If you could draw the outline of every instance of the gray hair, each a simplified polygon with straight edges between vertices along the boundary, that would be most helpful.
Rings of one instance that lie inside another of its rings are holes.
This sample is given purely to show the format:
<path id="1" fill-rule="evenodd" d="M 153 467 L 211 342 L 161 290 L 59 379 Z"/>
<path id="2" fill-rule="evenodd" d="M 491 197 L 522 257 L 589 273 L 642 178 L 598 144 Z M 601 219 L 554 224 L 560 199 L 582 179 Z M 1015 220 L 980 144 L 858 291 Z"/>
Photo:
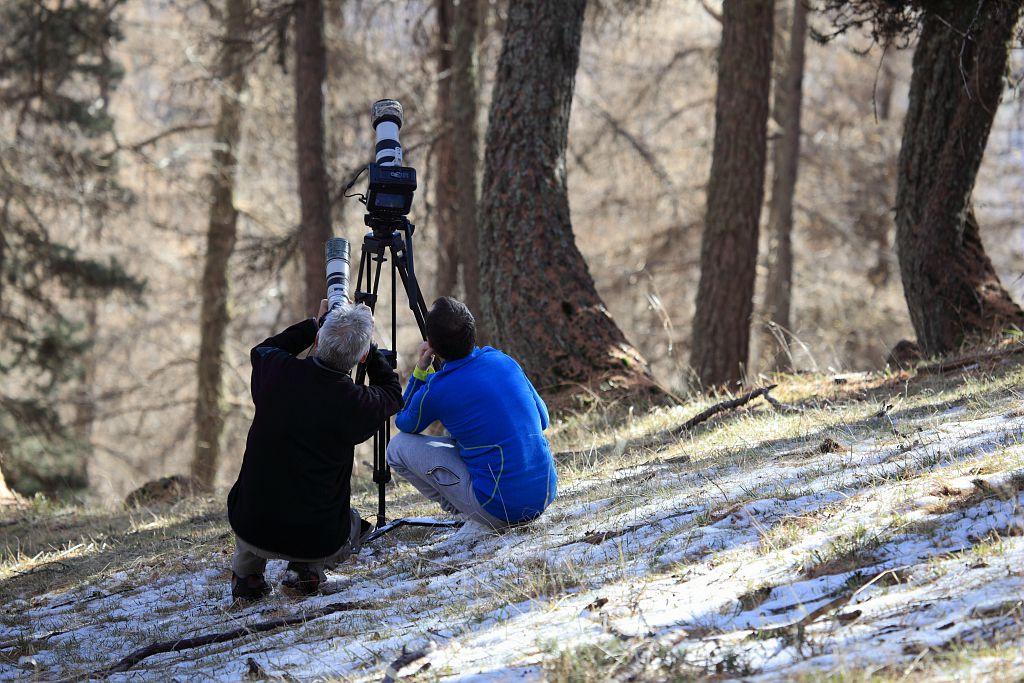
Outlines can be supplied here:
<path id="1" fill-rule="evenodd" d="M 348 371 L 368 352 L 371 342 L 373 327 L 372 311 L 364 304 L 342 304 L 335 307 L 327 314 L 323 325 L 319 331 L 316 353 L 317 359 L 337 370 Z"/>

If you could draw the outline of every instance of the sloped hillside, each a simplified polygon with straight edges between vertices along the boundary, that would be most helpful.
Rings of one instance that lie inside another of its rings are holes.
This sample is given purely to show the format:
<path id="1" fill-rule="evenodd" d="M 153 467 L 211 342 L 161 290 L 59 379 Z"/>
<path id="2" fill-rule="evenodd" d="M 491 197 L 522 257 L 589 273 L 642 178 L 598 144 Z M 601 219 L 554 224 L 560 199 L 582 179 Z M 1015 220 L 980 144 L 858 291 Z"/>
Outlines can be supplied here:
<path id="1" fill-rule="evenodd" d="M 655 680 L 708 677 L 757 679 L 842 677 L 932 680 L 939 676 L 1008 679 L 1024 669 L 1024 373 L 1016 346 L 969 359 L 893 375 L 782 377 L 770 404 L 761 397 L 680 434 L 677 428 L 707 405 L 693 404 L 637 416 L 616 405 L 558 424 L 552 436 L 559 453 L 560 497 L 537 524 L 488 537 L 409 530 L 382 539 L 330 576 L 329 594 L 299 601 L 280 592 L 249 608 L 230 606 L 227 565 L 232 541 L 218 501 L 189 500 L 172 507 L 125 513 L 49 507 L 43 502 L 9 514 L 2 528 L 0 678 L 108 676 L 113 680 L 208 678 L 380 680 L 392 663 L 399 676 L 427 680 Z M 430 513 L 403 484 L 393 493 L 395 513 Z M 271 563 L 270 580 L 279 581 L 283 565 Z M 366 488 L 362 508 L 373 507 Z"/>

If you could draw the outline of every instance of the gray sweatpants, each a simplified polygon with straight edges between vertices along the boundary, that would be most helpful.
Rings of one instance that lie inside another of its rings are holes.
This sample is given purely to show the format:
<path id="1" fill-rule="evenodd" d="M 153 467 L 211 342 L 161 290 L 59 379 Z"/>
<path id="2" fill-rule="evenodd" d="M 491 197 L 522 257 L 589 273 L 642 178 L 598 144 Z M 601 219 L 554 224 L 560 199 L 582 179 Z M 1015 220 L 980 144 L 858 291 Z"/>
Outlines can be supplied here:
<path id="1" fill-rule="evenodd" d="M 458 451 L 455 441 L 449 438 L 399 433 L 391 438 L 387 451 L 387 460 L 393 470 L 407 480 L 424 495 L 439 504 L 443 511 L 454 514 L 460 513 L 470 519 L 495 529 L 509 526 L 508 522 L 495 517 L 484 509 L 474 493 L 470 474 Z"/>
<path id="2" fill-rule="evenodd" d="M 232 570 L 237 576 L 242 577 L 263 573 L 268 559 L 284 560 L 306 566 L 320 576 L 321 581 L 326 580 L 325 567 L 332 570 L 339 564 L 352 555 L 358 553 L 361 546 L 361 518 L 356 508 L 350 508 L 350 524 L 349 540 L 335 553 L 325 558 L 298 558 L 258 548 L 235 535 L 236 548 L 232 560 Z"/>

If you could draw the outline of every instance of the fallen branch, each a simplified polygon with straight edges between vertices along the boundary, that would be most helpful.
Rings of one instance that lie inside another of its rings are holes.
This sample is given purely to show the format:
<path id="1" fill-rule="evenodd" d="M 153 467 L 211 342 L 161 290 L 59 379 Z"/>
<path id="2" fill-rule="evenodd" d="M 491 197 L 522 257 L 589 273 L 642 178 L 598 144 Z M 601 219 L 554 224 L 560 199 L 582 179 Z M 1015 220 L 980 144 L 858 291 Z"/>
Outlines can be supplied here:
<path id="1" fill-rule="evenodd" d="M 777 399 L 776 399 L 767 392 L 765 392 L 763 398 L 775 409 L 780 412 L 789 413 L 803 413 L 805 409 L 801 407 L 781 402 Z"/>
<path id="2" fill-rule="evenodd" d="M 1024 353 L 1024 345 L 1015 344 L 1010 347 L 989 352 L 964 355 L 933 364 L 921 366 L 916 369 L 916 374 L 921 375 L 937 373 L 945 373 L 950 371 L 963 369 L 969 366 L 1003 359 L 1018 354 Z"/>
<path id="3" fill-rule="evenodd" d="M 841 608 L 850 602 L 856 593 L 852 592 L 844 594 L 825 603 L 798 620 L 785 624 L 756 630 L 759 636 L 763 636 L 778 633 L 797 633 L 798 640 L 802 640 L 802 635 L 805 628 L 826 614 Z"/>
<path id="4" fill-rule="evenodd" d="M 899 573 L 913 566 L 908 564 L 885 569 L 876 574 L 873 578 L 852 592 L 844 593 L 835 598 L 828 601 L 796 621 L 776 626 L 756 630 L 757 633 L 762 635 L 783 632 L 796 632 L 801 635 L 804 629 L 823 616 L 845 606 L 865 590 L 888 575 L 899 577 Z M 797 603 L 789 607 L 795 607 L 801 604 Z"/>
<path id="5" fill-rule="evenodd" d="M 678 435 L 687 432 L 721 412 L 733 410 L 742 406 L 759 397 L 765 396 L 778 385 L 772 384 L 754 390 L 735 398 L 724 401 L 713 405 L 691 418 L 681 426 L 671 430 L 671 434 Z"/>
<path id="6" fill-rule="evenodd" d="M 305 613 L 247 625 L 225 632 L 211 633 L 184 639 L 161 641 L 136 650 L 110 666 L 93 671 L 87 678 L 105 678 L 114 673 L 125 672 L 144 660 L 155 655 L 173 652 L 225 642 L 256 633 L 269 631 L 302 623 L 338 612 L 369 608 L 370 603 L 348 602 L 333 604 Z"/>

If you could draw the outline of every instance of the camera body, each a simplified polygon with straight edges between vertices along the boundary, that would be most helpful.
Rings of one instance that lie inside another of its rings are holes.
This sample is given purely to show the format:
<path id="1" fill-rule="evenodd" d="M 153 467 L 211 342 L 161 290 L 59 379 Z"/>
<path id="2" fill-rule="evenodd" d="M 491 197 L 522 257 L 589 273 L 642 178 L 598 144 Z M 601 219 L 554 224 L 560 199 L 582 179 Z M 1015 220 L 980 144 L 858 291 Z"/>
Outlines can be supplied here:
<path id="1" fill-rule="evenodd" d="M 407 216 L 412 206 L 413 196 L 417 186 L 415 169 L 410 167 L 386 165 L 371 163 L 368 167 L 368 189 L 366 199 L 367 212 L 374 216 L 387 217 Z"/>

